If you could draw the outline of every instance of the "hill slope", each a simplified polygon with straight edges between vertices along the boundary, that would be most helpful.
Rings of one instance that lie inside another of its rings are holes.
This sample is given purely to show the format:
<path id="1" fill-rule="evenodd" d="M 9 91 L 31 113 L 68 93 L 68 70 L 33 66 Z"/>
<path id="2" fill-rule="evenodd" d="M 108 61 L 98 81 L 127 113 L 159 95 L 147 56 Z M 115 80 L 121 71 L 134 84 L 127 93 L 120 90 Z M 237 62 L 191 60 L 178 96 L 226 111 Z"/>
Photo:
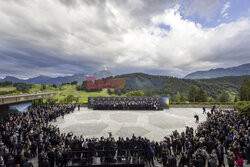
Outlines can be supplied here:
<path id="1" fill-rule="evenodd" d="M 182 94 L 187 95 L 190 87 L 193 85 L 202 88 L 207 92 L 208 96 L 215 98 L 221 93 L 225 90 L 229 92 L 234 95 L 238 93 L 240 86 L 241 83 L 246 76 L 250 79 L 250 75 L 242 76 L 232 76 L 222 77 L 214 79 L 184 79 L 166 76 L 161 76 L 151 75 L 140 73 L 134 73 L 132 74 L 128 74 L 124 75 L 116 76 L 116 78 L 120 78 L 135 77 L 139 79 L 149 79 L 149 81 L 153 78 L 161 78 L 163 81 L 163 87 L 164 88 L 160 89 L 153 90 L 153 95 L 164 96 L 175 96 L 178 92 Z M 126 88 L 126 83 L 125 86 Z"/>
<path id="2" fill-rule="evenodd" d="M 246 64 L 245 64 L 235 67 L 225 68 L 221 68 L 213 69 L 206 71 L 199 71 L 191 73 L 184 77 L 184 78 L 189 79 L 197 79 L 210 78 L 214 78 L 226 76 L 235 76 L 250 75 L 250 63 Z"/>

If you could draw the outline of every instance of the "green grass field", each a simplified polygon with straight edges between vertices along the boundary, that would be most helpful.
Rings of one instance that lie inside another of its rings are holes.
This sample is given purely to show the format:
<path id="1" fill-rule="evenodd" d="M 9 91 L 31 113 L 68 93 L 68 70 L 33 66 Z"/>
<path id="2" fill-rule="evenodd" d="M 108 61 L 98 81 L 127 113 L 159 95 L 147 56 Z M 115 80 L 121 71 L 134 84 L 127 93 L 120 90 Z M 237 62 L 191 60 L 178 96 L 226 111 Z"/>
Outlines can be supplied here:
<path id="1" fill-rule="evenodd" d="M 107 89 L 104 89 L 100 92 L 91 92 L 81 91 L 77 91 L 76 88 L 77 85 L 71 85 L 69 84 L 60 86 L 56 88 L 53 87 L 49 85 L 46 85 L 46 89 L 41 91 L 42 85 L 38 84 L 33 84 L 31 89 L 30 89 L 28 93 L 33 93 L 40 92 L 38 93 L 49 92 L 54 92 L 58 94 L 53 98 L 58 99 L 58 101 L 63 101 L 65 97 L 69 96 L 67 95 L 72 95 L 79 98 L 79 103 L 87 103 L 88 101 L 88 97 L 103 97 L 118 96 L 116 95 L 109 95 L 107 91 Z M 9 91 L 16 90 L 16 88 L 14 87 L 0 87 L 0 91 Z M 16 93 L 12 93 L 11 95 L 19 94 L 18 92 Z"/>
<path id="2" fill-rule="evenodd" d="M 94 97 L 98 96 L 101 97 L 105 97 L 110 96 L 108 93 L 106 89 L 105 89 L 100 92 L 91 92 L 81 91 L 77 91 L 76 88 L 77 85 L 65 85 L 55 88 L 52 87 L 47 85 L 45 90 L 41 91 L 41 87 L 43 86 L 37 84 L 33 86 L 31 90 L 31 93 L 42 92 L 54 92 L 58 94 L 53 98 L 58 99 L 58 101 L 63 101 L 63 99 L 69 95 L 72 95 L 79 98 L 79 103 L 87 103 L 88 99 L 88 97 Z"/>
<path id="3" fill-rule="evenodd" d="M 79 98 L 79 103 L 87 103 L 88 99 L 88 97 L 97 97 L 95 96 L 105 97 L 110 96 L 107 91 L 106 89 L 105 89 L 100 92 L 93 92 L 77 91 L 76 88 L 77 85 L 65 85 L 55 88 L 48 85 L 47 85 L 45 90 L 41 90 L 42 86 L 43 85 L 35 84 L 34 84 L 30 90 L 29 93 L 33 93 L 40 92 L 40 93 L 47 92 L 54 92 L 58 94 L 53 98 L 58 99 L 58 101 L 63 101 L 63 99 L 69 95 L 72 95 Z M 16 90 L 16 88 L 14 87 L 0 87 L 0 91 L 9 91 Z M 19 93 L 14 93 L 17 94 Z M 13 93 L 12 95 L 14 95 Z"/>
<path id="4" fill-rule="evenodd" d="M 17 89 L 14 87 L 0 87 L 0 91 L 12 91 Z"/>

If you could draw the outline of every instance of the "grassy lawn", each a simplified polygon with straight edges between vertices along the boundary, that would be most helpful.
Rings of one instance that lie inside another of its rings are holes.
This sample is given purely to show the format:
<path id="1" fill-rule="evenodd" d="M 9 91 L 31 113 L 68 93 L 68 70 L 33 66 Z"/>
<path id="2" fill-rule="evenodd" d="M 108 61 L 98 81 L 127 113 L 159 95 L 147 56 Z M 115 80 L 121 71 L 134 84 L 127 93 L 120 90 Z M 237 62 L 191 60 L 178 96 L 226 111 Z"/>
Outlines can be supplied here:
<path id="1" fill-rule="evenodd" d="M 0 87 L 0 91 L 12 91 L 17 89 L 14 87 Z"/>
<path id="2" fill-rule="evenodd" d="M 58 94 L 53 98 L 60 100 L 58 101 L 62 101 L 66 96 L 71 95 L 72 95 L 79 98 L 79 102 L 82 103 L 87 103 L 88 99 L 88 97 L 98 97 L 96 96 L 102 97 L 106 97 L 110 96 L 107 91 L 107 89 L 104 89 L 100 92 L 91 92 L 81 91 L 77 91 L 76 88 L 77 85 L 69 85 L 69 84 L 57 87 L 58 88 L 55 88 L 49 85 L 46 85 L 46 89 L 41 91 L 42 85 L 37 84 L 33 84 L 32 87 L 29 92 L 30 94 L 32 93 L 41 92 L 39 93 L 48 92 L 54 92 Z M 16 90 L 16 88 L 14 87 L 0 87 L 0 91 L 7 91 Z M 118 96 L 116 95 L 110 95 L 113 96 Z M 27 93 L 22 93 L 25 94 Z"/>
<path id="3" fill-rule="evenodd" d="M 110 96 L 107 91 L 106 89 L 105 89 L 100 92 L 93 92 L 77 91 L 76 89 L 76 85 L 64 85 L 57 88 L 54 88 L 50 86 L 46 86 L 46 88 L 43 92 L 55 92 L 58 94 L 53 98 L 59 99 L 57 100 L 62 101 L 66 96 L 71 95 L 72 95 L 79 98 L 79 102 L 82 103 L 87 103 L 88 99 L 88 97 L 94 97 L 99 96 L 103 97 Z M 41 85 L 36 85 L 33 89 L 32 87 L 32 91 L 36 92 L 37 91 L 42 92 L 40 90 L 41 89 Z"/>

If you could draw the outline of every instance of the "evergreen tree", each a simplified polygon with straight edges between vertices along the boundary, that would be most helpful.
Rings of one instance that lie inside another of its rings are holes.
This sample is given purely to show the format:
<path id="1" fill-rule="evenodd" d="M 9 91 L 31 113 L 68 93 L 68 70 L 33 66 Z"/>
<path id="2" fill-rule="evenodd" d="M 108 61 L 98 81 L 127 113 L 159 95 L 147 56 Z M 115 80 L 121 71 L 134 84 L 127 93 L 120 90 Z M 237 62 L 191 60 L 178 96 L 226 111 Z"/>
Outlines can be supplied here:
<path id="1" fill-rule="evenodd" d="M 185 96 L 182 94 L 181 93 L 180 102 L 185 102 L 186 100 Z"/>
<path id="2" fill-rule="evenodd" d="M 180 102 L 181 100 L 181 96 L 179 92 L 177 92 L 177 95 L 175 97 L 175 102 Z"/>
<path id="3" fill-rule="evenodd" d="M 234 101 L 235 102 L 239 101 L 238 100 L 237 96 L 235 96 Z"/>
<path id="4" fill-rule="evenodd" d="M 51 84 L 51 87 L 57 88 L 57 85 L 55 84 Z"/>
<path id="5" fill-rule="evenodd" d="M 107 91 L 110 96 L 112 93 L 112 92 L 109 88 Z"/>
<path id="6" fill-rule="evenodd" d="M 208 100 L 208 102 L 215 102 L 215 99 L 213 97 L 209 97 Z"/>
<path id="7" fill-rule="evenodd" d="M 217 97 L 217 101 L 220 102 L 228 102 L 229 100 L 229 94 L 225 91 L 224 91 Z"/>
<path id="8" fill-rule="evenodd" d="M 44 84 L 42 84 L 41 90 L 45 90 L 46 89 L 46 85 Z"/>
<path id="9" fill-rule="evenodd" d="M 194 85 L 192 85 L 189 90 L 188 95 L 188 100 L 191 102 L 196 102 L 197 96 L 197 87 Z"/>
<path id="10" fill-rule="evenodd" d="M 197 101 L 202 102 L 207 102 L 207 97 L 208 99 L 206 91 L 204 91 L 201 87 L 198 92 L 197 99 Z"/>
<path id="11" fill-rule="evenodd" d="M 117 95 L 119 91 L 117 90 L 119 89 L 114 89 L 114 94 L 116 94 Z"/>
<path id="12" fill-rule="evenodd" d="M 32 85 L 31 84 L 21 83 L 14 83 L 13 86 L 16 87 L 17 91 L 25 93 L 28 93 L 29 91 L 32 87 Z"/>
<path id="13" fill-rule="evenodd" d="M 117 95 L 120 96 L 121 96 L 121 92 L 122 91 L 118 90 Z"/>
<path id="14" fill-rule="evenodd" d="M 73 81 L 72 80 L 71 85 L 76 85 L 77 83 L 77 81 Z"/>
<path id="15" fill-rule="evenodd" d="M 241 84 L 240 90 L 239 94 L 240 92 L 240 100 L 243 101 L 250 101 L 250 80 L 247 78 L 245 78 Z"/>
<path id="16" fill-rule="evenodd" d="M 170 98 L 169 99 L 169 101 L 172 101 L 171 95 L 169 94 L 168 93 L 166 97 Z"/>
<path id="17" fill-rule="evenodd" d="M 121 88 L 121 93 L 124 94 L 127 92 L 125 88 L 123 88 L 122 90 Z"/>

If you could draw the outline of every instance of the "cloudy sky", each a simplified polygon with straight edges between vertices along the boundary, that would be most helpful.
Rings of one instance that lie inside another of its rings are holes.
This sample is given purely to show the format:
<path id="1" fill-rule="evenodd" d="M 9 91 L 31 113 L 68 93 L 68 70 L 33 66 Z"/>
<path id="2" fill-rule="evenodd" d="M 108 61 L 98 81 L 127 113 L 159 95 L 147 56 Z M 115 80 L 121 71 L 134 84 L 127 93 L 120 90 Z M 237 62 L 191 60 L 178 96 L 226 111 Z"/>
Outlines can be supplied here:
<path id="1" fill-rule="evenodd" d="M 205 70 L 213 68 L 235 66 L 250 62 L 250 0 L 244 0 L 22 0 L 0 0 L 0 77 L 2 78 L 8 75 L 24 78 L 45 75 L 54 77 L 82 73 L 92 73 L 106 68 L 116 74 L 135 72 L 144 72 L 153 74 L 168 75 L 180 77 L 197 70 Z"/>

